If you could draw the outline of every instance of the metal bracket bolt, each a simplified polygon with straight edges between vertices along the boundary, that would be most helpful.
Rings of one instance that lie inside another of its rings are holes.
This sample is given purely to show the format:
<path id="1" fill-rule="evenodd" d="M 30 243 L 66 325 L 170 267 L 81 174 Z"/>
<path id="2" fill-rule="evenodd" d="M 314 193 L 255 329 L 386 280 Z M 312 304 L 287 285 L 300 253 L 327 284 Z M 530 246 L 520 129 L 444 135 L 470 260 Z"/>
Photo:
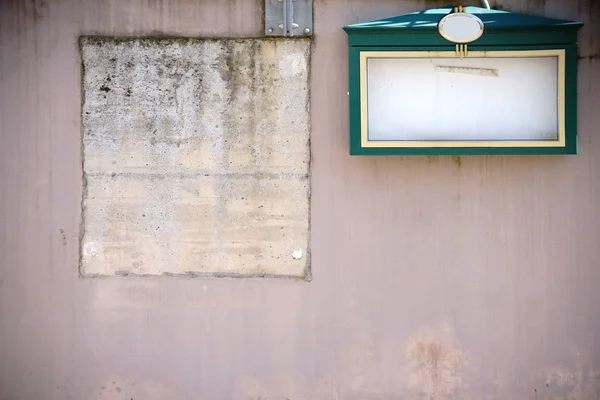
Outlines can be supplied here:
<path id="1" fill-rule="evenodd" d="M 312 0 L 265 0 L 265 35 L 270 36 L 308 36 L 312 34 L 312 21 L 313 17 L 312 12 Z"/>

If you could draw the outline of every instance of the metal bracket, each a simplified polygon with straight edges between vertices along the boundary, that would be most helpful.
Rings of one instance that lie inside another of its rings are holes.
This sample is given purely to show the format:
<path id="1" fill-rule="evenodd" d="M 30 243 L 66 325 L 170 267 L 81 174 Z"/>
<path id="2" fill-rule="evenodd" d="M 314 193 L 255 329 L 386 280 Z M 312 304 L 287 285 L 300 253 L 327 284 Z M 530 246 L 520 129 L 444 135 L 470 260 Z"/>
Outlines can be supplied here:
<path id="1" fill-rule="evenodd" d="M 466 44 L 457 44 L 456 47 L 456 55 L 462 59 L 468 56 L 468 45 Z"/>
<path id="2" fill-rule="evenodd" d="M 467 44 L 457 44 L 456 47 L 456 55 L 462 60 L 463 58 L 468 56 L 468 48 Z M 459 13 L 464 13 L 466 12 L 464 7 L 460 5 L 460 6 L 454 8 L 454 12 Z"/>
<path id="3" fill-rule="evenodd" d="M 313 28 L 313 11 L 312 0 L 265 0 L 265 36 L 312 36 Z"/>

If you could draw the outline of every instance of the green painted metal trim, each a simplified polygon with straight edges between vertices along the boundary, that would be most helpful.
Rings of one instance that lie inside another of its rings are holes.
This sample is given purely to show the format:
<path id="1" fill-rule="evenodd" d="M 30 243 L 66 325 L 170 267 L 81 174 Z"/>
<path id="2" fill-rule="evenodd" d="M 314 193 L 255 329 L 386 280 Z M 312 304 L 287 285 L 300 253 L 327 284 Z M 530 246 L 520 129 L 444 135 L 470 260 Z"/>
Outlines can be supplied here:
<path id="1" fill-rule="evenodd" d="M 361 145 L 361 100 L 360 77 L 360 53 L 361 49 L 357 48 L 349 48 L 349 100 L 350 122 L 350 154 L 365 154 Z"/>
<path id="2" fill-rule="evenodd" d="M 527 45 L 550 44 L 569 44 L 577 42 L 577 29 L 561 29 L 529 30 L 517 30 L 498 32 L 491 31 L 486 29 L 485 33 L 477 40 L 469 43 L 469 46 Z M 418 32 L 414 31 L 410 33 L 403 32 L 399 33 L 377 31 L 379 32 L 366 32 L 358 34 L 352 34 L 348 35 L 348 43 L 350 47 L 359 46 L 432 46 L 455 45 L 441 36 L 437 31 L 433 32 Z"/>
<path id="3" fill-rule="evenodd" d="M 533 147 L 529 148 L 483 148 L 413 148 L 409 149 L 403 148 L 367 148 L 356 151 L 350 151 L 350 155 L 355 156 L 383 156 L 404 155 L 408 156 L 427 155 L 560 155 L 577 154 L 577 150 L 572 150 L 568 148 L 537 148 Z"/>
<path id="4" fill-rule="evenodd" d="M 361 147 L 361 102 L 360 79 L 360 51 L 454 51 L 454 46 L 426 46 L 417 47 L 407 46 L 349 47 L 349 101 L 350 123 L 350 155 L 492 155 L 561 154 L 577 154 L 577 71 L 578 65 L 577 44 L 565 45 L 509 46 L 495 46 L 491 48 L 482 46 L 469 46 L 470 51 L 499 50 L 534 50 L 565 49 L 565 147 L 513 147 L 499 148 L 495 147 L 465 148 L 365 148 Z"/>
<path id="5" fill-rule="evenodd" d="M 566 50 L 565 59 L 565 134 L 567 154 L 577 154 L 578 147 L 577 106 L 577 91 L 578 69 L 578 49 L 577 45 L 569 45 L 562 47 Z"/>
<path id="6" fill-rule="evenodd" d="M 485 27 L 484 35 L 469 45 L 526 45 L 549 44 L 564 44 L 577 42 L 577 34 L 583 24 L 579 22 L 512 13 L 504 11 L 486 9 L 478 7 L 466 7 L 466 12 L 475 15 L 481 19 Z M 447 7 L 427 10 L 350 25 L 343 27 L 348 35 L 348 42 L 350 46 L 372 46 L 385 45 L 389 46 L 448 45 L 454 45 L 439 34 L 438 25 L 441 19 L 453 11 Z"/>
<path id="7" fill-rule="evenodd" d="M 441 19 L 452 12 L 453 7 L 446 7 L 426 10 L 349 25 L 342 28 L 347 32 L 351 33 L 365 31 L 389 31 L 408 32 L 412 33 L 416 31 L 433 31 L 437 30 L 437 26 Z M 471 14 L 475 15 L 482 20 L 486 28 L 495 30 L 526 29 L 543 29 L 555 27 L 583 26 L 580 22 L 513 13 L 505 11 L 469 6 L 465 8 L 465 12 Z"/>

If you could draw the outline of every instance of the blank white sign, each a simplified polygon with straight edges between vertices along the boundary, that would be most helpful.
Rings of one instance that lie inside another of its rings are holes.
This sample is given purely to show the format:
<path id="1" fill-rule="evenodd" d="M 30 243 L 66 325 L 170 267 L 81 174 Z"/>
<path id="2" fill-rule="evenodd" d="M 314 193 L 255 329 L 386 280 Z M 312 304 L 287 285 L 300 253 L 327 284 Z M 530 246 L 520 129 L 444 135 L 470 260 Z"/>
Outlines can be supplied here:
<path id="1" fill-rule="evenodd" d="M 559 135 L 558 120 L 558 56 L 543 57 L 509 58 L 411 58 L 367 58 L 367 116 L 369 141 L 484 141 L 557 140 Z"/>

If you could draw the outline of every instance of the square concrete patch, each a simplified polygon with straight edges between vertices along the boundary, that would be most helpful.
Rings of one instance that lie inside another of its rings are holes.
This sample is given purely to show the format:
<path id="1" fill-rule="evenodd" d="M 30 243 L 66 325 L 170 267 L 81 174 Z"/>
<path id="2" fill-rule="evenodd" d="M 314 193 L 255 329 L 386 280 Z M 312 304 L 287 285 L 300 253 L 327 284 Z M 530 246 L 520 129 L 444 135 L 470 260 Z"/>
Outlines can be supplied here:
<path id="1" fill-rule="evenodd" d="M 310 41 L 258 39 L 227 40 L 175 39 L 126 39 L 86 37 L 81 39 L 83 70 L 83 165 L 84 171 L 83 218 L 80 271 L 83 276 L 124 275 L 306 276 L 309 264 L 309 100 L 308 85 Z"/>

